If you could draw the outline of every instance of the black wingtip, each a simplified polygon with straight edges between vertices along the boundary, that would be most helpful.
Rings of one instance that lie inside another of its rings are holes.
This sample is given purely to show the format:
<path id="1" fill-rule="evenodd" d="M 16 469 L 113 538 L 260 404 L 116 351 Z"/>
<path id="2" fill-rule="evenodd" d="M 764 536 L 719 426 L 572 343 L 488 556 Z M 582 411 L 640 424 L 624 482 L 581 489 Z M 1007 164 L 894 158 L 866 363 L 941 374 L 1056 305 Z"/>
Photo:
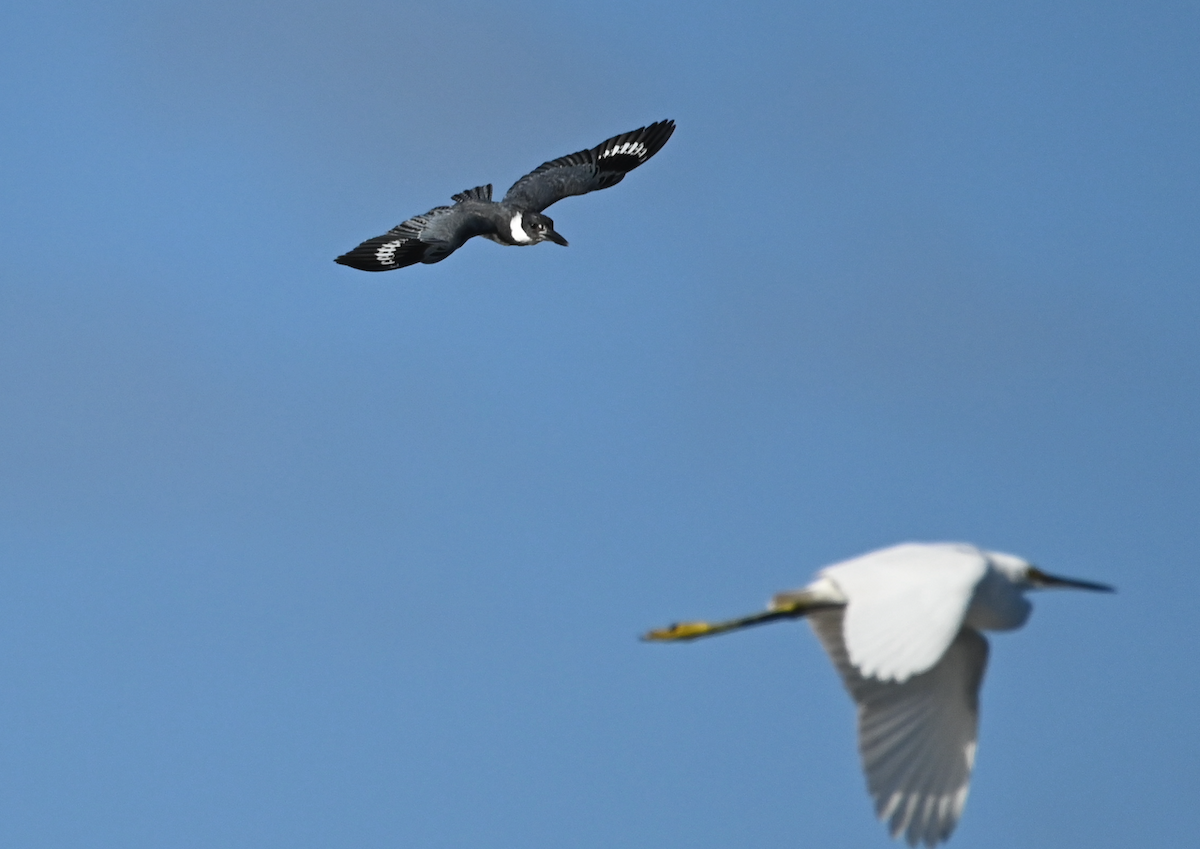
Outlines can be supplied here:
<path id="1" fill-rule="evenodd" d="M 336 257 L 334 262 L 338 264 L 362 271 L 375 272 L 391 270 L 400 266 L 394 265 L 384 266 L 377 261 L 363 257 L 355 257 L 352 252 Z"/>
<path id="2" fill-rule="evenodd" d="M 671 137 L 675 129 L 674 119 L 666 119 L 611 138 L 594 149 L 597 165 L 604 171 L 624 174 L 645 163 L 659 151 Z"/>
<path id="3" fill-rule="evenodd" d="M 677 126 L 672 118 L 650 124 L 643 130 L 644 136 L 643 141 L 649 150 L 643 159 L 648 159 L 657 153 L 671 137 Z"/>
<path id="4" fill-rule="evenodd" d="M 352 250 L 336 258 L 335 262 L 361 271 L 376 272 L 393 270 L 422 262 L 425 245 L 418 241 L 399 238 L 392 234 L 385 234 L 365 241 Z"/>
<path id="5" fill-rule="evenodd" d="M 340 256 L 334 259 L 335 263 L 358 270 L 367 271 L 374 271 L 389 270 L 381 267 L 376 262 L 373 266 L 369 263 L 360 258 L 352 256 L 352 252 Z"/>

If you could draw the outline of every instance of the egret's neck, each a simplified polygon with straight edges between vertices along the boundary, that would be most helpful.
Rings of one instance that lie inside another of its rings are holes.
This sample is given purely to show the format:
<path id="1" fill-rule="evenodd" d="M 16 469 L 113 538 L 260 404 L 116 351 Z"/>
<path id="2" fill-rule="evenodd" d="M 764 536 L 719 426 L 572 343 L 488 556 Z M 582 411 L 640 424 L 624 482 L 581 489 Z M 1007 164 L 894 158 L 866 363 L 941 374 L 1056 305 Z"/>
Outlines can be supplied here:
<path id="1" fill-rule="evenodd" d="M 978 630 L 1009 630 L 1021 627 L 1026 621 L 1032 609 L 1030 602 L 1024 597 L 1023 589 L 1019 587 L 1004 573 L 989 565 L 987 573 L 977 585 L 964 620 L 965 624 Z"/>

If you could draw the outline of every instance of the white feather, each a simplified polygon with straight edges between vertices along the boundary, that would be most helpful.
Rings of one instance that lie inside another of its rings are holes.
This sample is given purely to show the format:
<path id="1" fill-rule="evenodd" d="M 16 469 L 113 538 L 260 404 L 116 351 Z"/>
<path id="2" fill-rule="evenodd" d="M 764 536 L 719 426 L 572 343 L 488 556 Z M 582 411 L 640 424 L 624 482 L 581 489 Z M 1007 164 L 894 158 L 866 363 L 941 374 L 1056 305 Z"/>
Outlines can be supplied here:
<path id="1" fill-rule="evenodd" d="M 864 677 L 901 682 L 934 666 L 958 634 L 978 583 L 989 569 L 986 555 L 972 545 L 949 544 L 904 544 L 883 549 L 825 568 L 818 574 L 833 581 L 849 600 L 845 613 L 844 636 L 850 661 Z"/>
<path id="2" fill-rule="evenodd" d="M 522 213 L 516 213 L 510 221 L 510 228 L 513 240 L 518 243 L 529 243 L 534 240 L 527 234 L 522 225 Z"/>
<path id="3" fill-rule="evenodd" d="M 399 240 L 383 243 L 376 249 L 376 258 L 379 263 L 385 265 L 393 264 L 396 251 L 403 242 Z"/>
<path id="4" fill-rule="evenodd" d="M 961 629 L 934 667 L 900 682 L 865 678 L 851 661 L 844 639 L 844 610 L 817 611 L 809 615 L 810 624 L 838 671 L 857 707 L 859 752 L 878 818 L 886 821 L 893 838 L 903 834 L 910 846 L 922 842 L 931 847 L 948 838 L 958 822 L 966 801 L 977 741 L 978 695 L 988 655 L 987 640 L 970 628 Z"/>
<path id="5" fill-rule="evenodd" d="M 641 157 L 645 155 L 647 149 L 642 142 L 634 141 L 630 141 L 606 150 L 600 156 L 601 159 L 619 155 L 631 155 Z"/>

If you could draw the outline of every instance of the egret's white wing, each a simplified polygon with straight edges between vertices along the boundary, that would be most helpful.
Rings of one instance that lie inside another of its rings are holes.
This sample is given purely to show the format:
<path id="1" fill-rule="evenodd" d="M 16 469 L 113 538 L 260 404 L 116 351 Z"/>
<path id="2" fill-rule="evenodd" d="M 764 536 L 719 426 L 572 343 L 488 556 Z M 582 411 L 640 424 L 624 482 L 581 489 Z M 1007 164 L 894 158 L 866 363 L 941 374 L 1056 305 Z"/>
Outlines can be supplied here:
<path id="1" fill-rule="evenodd" d="M 968 544 L 924 544 L 906 543 L 877 551 L 822 569 L 820 575 L 832 579 L 848 599 L 843 633 L 850 661 L 864 677 L 901 682 L 932 667 L 958 634 L 976 586 L 988 569 L 988 561 L 982 551 Z"/>
<path id="2" fill-rule="evenodd" d="M 962 628 L 935 667 L 901 683 L 863 677 L 850 661 L 843 638 L 843 610 L 814 611 L 807 618 L 857 705 L 859 750 L 869 790 L 879 819 L 887 821 L 892 837 L 903 835 L 911 847 L 922 841 L 929 848 L 950 837 L 966 802 L 977 739 L 978 695 L 989 651 L 986 640 L 971 628 Z"/>

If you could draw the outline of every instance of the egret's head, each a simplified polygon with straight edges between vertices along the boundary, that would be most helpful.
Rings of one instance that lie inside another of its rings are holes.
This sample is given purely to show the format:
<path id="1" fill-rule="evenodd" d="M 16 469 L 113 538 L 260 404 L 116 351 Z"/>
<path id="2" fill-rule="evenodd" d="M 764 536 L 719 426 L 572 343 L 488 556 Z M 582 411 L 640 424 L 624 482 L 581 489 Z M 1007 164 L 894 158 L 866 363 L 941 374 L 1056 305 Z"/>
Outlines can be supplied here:
<path id="1" fill-rule="evenodd" d="M 1029 571 L 1034 568 L 1031 564 L 1021 558 L 1014 555 L 1000 552 L 986 551 L 987 558 L 993 568 L 1006 578 L 1012 584 L 1022 589 L 1032 588 L 1027 576 Z"/>
<path id="2" fill-rule="evenodd" d="M 522 224 L 525 231 L 535 243 L 549 240 L 564 246 L 568 245 L 568 241 L 554 230 L 554 222 L 546 215 L 536 212 L 526 212 L 523 217 Z"/>
<path id="3" fill-rule="evenodd" d="M 1048 573 L 1014 555 L 996 552 L 988 552 L 988 557 L 993 567 L 1007 578 L 1013 584 L 1023 590 L 1054 588 L 1072 588 L 1113 593 L 1114 588 L 1105 584 L 1057 576 Z"/>

